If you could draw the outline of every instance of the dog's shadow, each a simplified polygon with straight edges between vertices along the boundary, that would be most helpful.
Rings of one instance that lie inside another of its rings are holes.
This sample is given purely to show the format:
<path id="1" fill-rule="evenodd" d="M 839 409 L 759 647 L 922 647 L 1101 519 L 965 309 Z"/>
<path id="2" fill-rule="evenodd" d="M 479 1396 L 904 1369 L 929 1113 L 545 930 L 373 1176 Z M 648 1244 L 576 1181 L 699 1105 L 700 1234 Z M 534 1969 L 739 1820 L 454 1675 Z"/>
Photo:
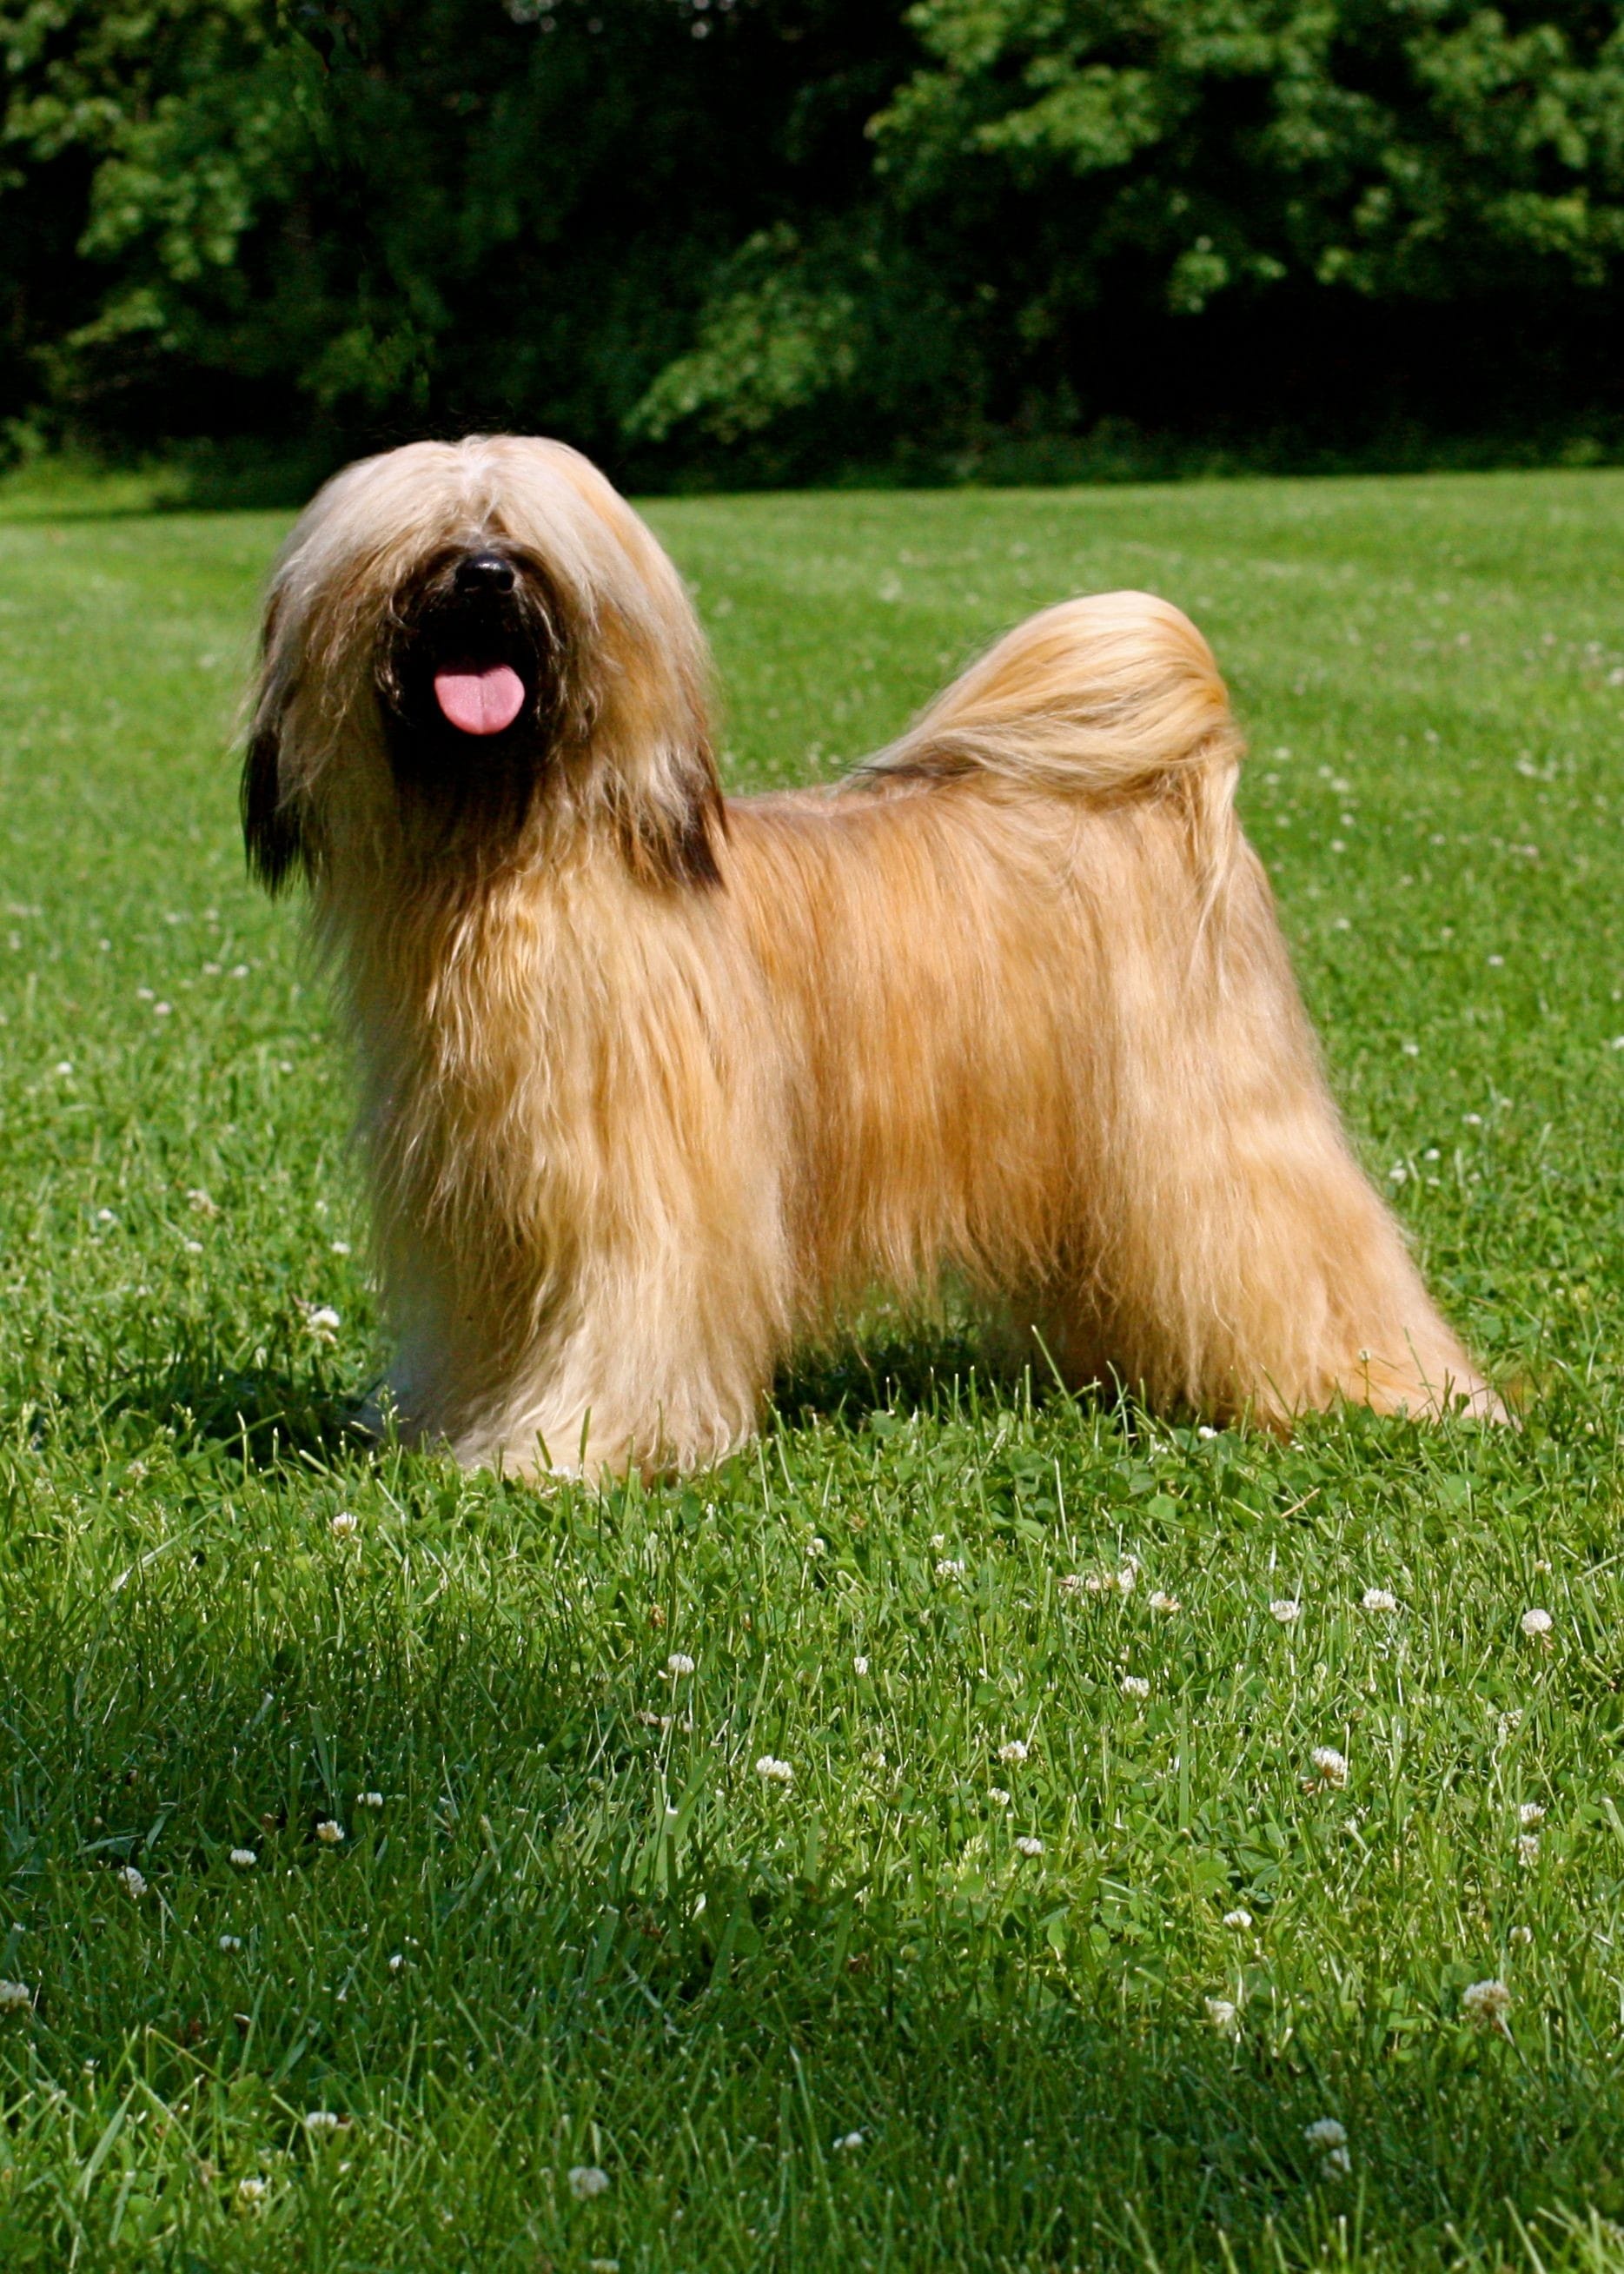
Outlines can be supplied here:
<path id="1" fill-rule="evenodd" d="M 1019 1404 L 1025 1410 L 1041 1409 L 1057 1397 L 1071 1397 L 1041 1365 L 1015 1357 L 997 1337 L 969 1319 L 948 1321 L 932 1329 L 890 1324 L 801 1353 L 782 1372 L 774 1385 L 767 1426 L 790 1430 L 831 1422 L 861 1429 L 901 1415 L 919 1413 L 943 1419 Z M 1085 1399 L 1102 1394 L 1085 1390 Z"/>
<path id="2" fill-rule="evenodd" d="M 281 1351 L 246 1365 L 206 1337 L 184 1342 L 132 1370 L 112 1386 L 83 1384 L 86 1396 L 64 1397 L 38 1423 L 47 1433 L 145 1437 L 158 1430 L 183 1444 L 208 1447 L 254 1471 L 269 1471 L 292 1458 L 327 1464 L 368 1459 L 384 1444 L 365 1399 L 369 1383 L 315 1354 Z M 1111 1402 L 1104 1390 L 1065 1391 L 1041 1365 L 1017 1362 L 976 1321 L 959 1318 L 925 1327 L 883 1316 L 847 1336 L 800 1353 L 779 1373 L 762 1419 L 763 1432 L 790 1434 L 821 1426 L 882 1431 L 891 1422 L 914 1414 L 945 1420 L 1011 1407 L 1039 1412 L 1057 1397 Z"/>
<path id="3" fill-rule="evenodd" d="M 322 1464 L 367 1457 L 377 1442 L 359 1420 L 365 1386 L 314 1359 L 273 1359 L 247 1366 L 233 1362 L 204 1344 L 171 1351 L 162 1360 L 137 1369 L 93 1404 L 101 1432 L 109 1434 L 165 1433 L 179 1442 L 235 1454 L 244 1467 L 266 1472 L 292 1457 L 306 1457 Z"/>

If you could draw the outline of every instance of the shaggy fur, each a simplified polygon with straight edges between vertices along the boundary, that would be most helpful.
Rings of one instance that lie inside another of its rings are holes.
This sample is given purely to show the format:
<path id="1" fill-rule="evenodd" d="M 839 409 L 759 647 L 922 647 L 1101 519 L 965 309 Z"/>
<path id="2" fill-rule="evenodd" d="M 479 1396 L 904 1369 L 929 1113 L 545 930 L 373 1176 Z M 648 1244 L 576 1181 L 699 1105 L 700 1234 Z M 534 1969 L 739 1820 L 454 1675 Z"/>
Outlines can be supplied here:
<path id="1" fill-rule="evenodd" d="M 1208 646 L 1177 608 L 1132 591 L 1065 602 L 1019 626 L 838 790 L 723 801 L 708 738 L 705 646 L 682 584 L 649 531 L 586 461 L 556 442 L 501 438 L 412 446 L 348 469 L 305 511 L 274 572 L 243 803 L 251 860 L 273 888 L 302 867 L 358 1055 L 380 1282 L 402 1346 L 390 1388 L 410 1431 L 509 1470 L 685 1467 L 714 1460 L 748 1436 L 785 1354 L 882 1285 L 927 1306 L 949 1269 L 1006 1313 L 1071 1382 L 1115 1376 L 1160 1405 L 1277 1425 L 1342 1398 L 1418 1414 L 1500 1405 L 1428 1299 L 1393 1220 L 1352 1159 L 1324 1081 L 1259 867 L 1232 813 L 1241 744 Z M 440 711 L 434 673 L 506 665 L 523 680 L 524 709 L 501 734 L 464 734 Z"/>

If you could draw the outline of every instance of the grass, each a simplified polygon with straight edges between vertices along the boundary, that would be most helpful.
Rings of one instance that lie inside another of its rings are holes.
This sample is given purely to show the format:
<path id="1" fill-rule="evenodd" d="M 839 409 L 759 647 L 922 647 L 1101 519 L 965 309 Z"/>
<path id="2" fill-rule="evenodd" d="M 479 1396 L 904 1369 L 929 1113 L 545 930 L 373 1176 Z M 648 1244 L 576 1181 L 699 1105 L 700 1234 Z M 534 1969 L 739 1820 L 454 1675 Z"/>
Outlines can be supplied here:
<path id="1" fill-rule="evenodd" d="M 1020 613 L 1072 591 L 1134 582 L 1190 606 L 1214 638 L 1254 742 L 1244 795 L 1353 1128 L 1450 1311 L 1526 1405 L 1519 1434 L 1320 1419 L 1288 1446 L 985 1381 L 966 1334 L 834 1355 L 800 1374 L 753 1452 L 686 1485 L 547 1495 L 346 1442 L 342 1417 L 380 1363 L 344 1143 L 345 1081 L 289 920 L 244 885 L 226 747 L 275 519 L 26 510 L 0 537 L 0 1974 L 29 1994 L 0 2014 L 0 2261 L 9 2269 L 735 2269 L 1624 2268 L 1624 1058 L 1622 475 L 1571 474 L 1061 493 L 689 501 L 652 516 L 698 590 L 728 688 L 730 773 L 741 785 L 823 775 L 892 731 L 946 671 Z M 1506 1983 L 1506 2033 L 1473 2025 L 1464 1989 Z M 1323 2117 L 1346 2127 L 1346 2172 L 1304 2136 Z M 1346 1755 L 1345 1788 L 1315 1777 L 1324 1746 Z"/>

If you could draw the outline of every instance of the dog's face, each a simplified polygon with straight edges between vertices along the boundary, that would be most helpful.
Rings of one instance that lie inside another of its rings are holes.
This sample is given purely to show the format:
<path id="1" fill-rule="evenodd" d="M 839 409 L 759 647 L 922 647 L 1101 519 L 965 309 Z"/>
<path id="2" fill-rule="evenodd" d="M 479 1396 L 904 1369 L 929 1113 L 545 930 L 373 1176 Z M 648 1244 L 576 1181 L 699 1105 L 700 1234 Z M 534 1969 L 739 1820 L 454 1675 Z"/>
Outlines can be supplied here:
<path id="1" fill-rule="evenodd" d="M 243 785 L 244 823 L 251 864 L 272 890 L 299 867 L 319 880 L 360 859 L 472 875 L 595 830 L 609 832 L 639 874 L 678 883 L 713 880 L 721 805 L 708 742 L 703 641 L 677 576 L 649 531 L 586 461 L 556 443 L 500 437 L 454 445 L 418 444 L 354 466 L 331 482 L 300 519 L 278 565 L 267 609 L 260 687 Z"/>

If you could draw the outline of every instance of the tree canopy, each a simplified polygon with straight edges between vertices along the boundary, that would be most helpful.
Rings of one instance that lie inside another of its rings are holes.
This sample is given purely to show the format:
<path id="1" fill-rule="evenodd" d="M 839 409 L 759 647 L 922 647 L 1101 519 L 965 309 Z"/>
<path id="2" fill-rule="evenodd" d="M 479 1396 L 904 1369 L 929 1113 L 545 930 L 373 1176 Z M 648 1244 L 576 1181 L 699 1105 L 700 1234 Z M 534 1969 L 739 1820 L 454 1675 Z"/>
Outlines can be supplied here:
<path id="1" fill-rule="evenodd" d="M 0 0 L 6 98 L 0 161 L 0 401 L 14 442 L 71 430 L 139 444 L 190 435 L 327 436 L 336 448 L 425 427 L 518 425 L 566 433 L 622 470 L 782 478 L 862 465 L 940 469 L 1121 425 L 1243 438 L 1407 424 L 1433 432 L 1614 418 L 1624 211 L 1624 8 L 1588 0 Z"/>

